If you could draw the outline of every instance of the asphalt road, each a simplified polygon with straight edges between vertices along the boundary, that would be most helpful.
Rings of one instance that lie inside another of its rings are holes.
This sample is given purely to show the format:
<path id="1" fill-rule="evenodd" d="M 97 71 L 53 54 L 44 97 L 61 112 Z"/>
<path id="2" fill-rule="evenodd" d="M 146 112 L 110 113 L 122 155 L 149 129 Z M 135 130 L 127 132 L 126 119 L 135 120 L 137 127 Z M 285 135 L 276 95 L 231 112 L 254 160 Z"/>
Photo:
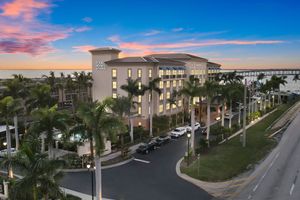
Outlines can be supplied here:
<path id="1" fill-rule="evenodd" d="M 240 194 L 236 199 L 267 200 L 300 200 L 300 112 L 297 116 L 295 119 L 290 125 L 287 129 L 277 147 L 268 158 L 269 161 L 264 169 L 244 188 Z"/>
<path id="2" fill-rule="evenodd" d="M 170 143 L 152 152 L 148 155 L 141 155 L 133 154 L 137 158 L 147 162 L 135 161 L 131 161 L 130 163 L 117 167 L 103 170 L 103 197 L 119 200 L 189 200 L 208 200 L 213 198 L 207 192 L 188 182 L 178 177 L 175 170 L 176 163 L 183 156 L 186 149 L 186 137 L 179 138 L 181 139 L 171 141 Z M 91 177 L 89 172 L 79 172 L 75 173 L 67 173 L 61 182 L 63 187 L 87 194 L 91 194 Z"/>

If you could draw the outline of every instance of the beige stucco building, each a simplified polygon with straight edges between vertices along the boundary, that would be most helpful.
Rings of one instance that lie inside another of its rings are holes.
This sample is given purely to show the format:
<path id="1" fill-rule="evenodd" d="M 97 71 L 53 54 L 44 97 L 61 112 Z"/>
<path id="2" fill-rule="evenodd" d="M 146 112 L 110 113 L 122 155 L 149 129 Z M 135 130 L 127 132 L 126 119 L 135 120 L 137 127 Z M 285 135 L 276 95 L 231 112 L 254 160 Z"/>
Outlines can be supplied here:
<path id="1" fill-rule="evenodd" d="M 149 81 L 159 76 L 161 79 L 159 86 L 163 93 L 160 95 L 154 93 L 153 98 L 153 114 L 160 115 L 171 115 L 182 111 L 183 107 L 183 97 L 178 98 L 177 106 L 169 104 L 168 100 L 171 96 L 173 91 L 175 90 L 179 91 L 183 86 L 183 82 L 187 79 L 189 75 L 193 75 L 199 78 L 202 84 L 208 78 L 207 73 L 208 71 L 207 66 L 208 60 L 200 57 L 184 53 L 164 54 L 155 54 L 142 57 L 129 57 L 119 58 L 119 53 L 122 52 L 118 49 L 105 47 L 96 49 L 90 51 L 92 55 L 93 93 L 93 100 L 102 100 L 108 97 L 127 96 L 127 93 L 120 88 L 120 86 L 126 84 L 128 78 L 139 79 L 141 84 L 148 85 Z M 148 128 L 149 124 L 149 101 L 150 99 L 148 91 L 143 96 L 135 97 L 138 104 L 136 109 L 137 115 L 134 120 L 134 126 L 141 125 Z"/>

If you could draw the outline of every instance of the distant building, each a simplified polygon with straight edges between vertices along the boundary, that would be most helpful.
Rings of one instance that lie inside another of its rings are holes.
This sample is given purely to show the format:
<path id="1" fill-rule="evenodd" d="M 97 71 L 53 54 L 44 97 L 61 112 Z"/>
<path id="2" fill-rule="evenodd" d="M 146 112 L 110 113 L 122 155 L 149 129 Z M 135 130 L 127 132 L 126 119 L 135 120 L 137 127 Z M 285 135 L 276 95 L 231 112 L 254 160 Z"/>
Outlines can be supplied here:
<path id="1" fill-rule="evenodd" d="M 221 65 L 217 63 L 209 62 L 207 62 L 207 71 L 208 79 L 210 80 L 214 80 L 214 78 L 215 78 L 217 74 L 219 74 L 221 69 Z"/>
<path id="2" fill-rule="evenodd" d="M 182 53 L 162 54 L 154 54 L 141 57 L 129 57 L 119 58 L 120 49 L 110 48 L 105 47 L 91 50 L 92 58 L 93 90 L 93 100 L 102 100 L 108 97 L 127 96 L 127 93 L 120 88 L 120 86 L 126 84 L 128 78 L 139 79 L 141 84 L 147 85 L 153 78 L 160 77 L 161 79 L 159 86 L 162 91 L 162 95 L 154 94 L 153 97 L 153 114 L 160 115 L 171 115 L 177 113 L 182 112 L 184 100 L 181 96 L 177 102 L 177 106 L 171 104 L 167 101 L 171 96 L 174 90 L 178 91 L 183 87 L 183 83 L 191 74 L 199 78 L 201 84 L 203 84 L 208 77 L 207 72 L 208 71 L 207 66 L 208 60 L 194 55 Z M 148 129 L 149 119 L 149 94 L 147 91 L 145 95 L 137 97 L 135 100 L 138 104 L 136 108 L 137 115 L 134 121 L 135 126 L 141 125 Z"/>

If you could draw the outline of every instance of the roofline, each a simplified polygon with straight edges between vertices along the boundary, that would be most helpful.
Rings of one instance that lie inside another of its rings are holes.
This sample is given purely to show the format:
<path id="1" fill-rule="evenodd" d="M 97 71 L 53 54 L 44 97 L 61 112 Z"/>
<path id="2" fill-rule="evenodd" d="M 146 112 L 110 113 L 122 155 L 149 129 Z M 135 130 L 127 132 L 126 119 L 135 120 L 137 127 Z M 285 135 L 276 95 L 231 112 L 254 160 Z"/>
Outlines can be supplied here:
<path id="1" fill-rule="evenodd" d="M 88 51 L 91 53 L 98 52 L 102 52 L 113 51 L 119 53 L 121 52 L 121 50 L 116 48 L 108 47 L 100 47 L 102 48 L 98 48 L 94 49 Z"/>

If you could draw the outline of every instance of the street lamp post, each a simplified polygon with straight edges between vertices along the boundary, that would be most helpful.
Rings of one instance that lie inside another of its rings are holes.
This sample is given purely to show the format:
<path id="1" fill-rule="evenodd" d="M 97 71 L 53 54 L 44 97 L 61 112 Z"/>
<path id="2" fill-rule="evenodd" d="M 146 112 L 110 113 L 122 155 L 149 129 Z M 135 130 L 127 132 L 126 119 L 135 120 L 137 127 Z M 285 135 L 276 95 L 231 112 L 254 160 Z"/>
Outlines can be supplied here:
<path id="1" fill-rule="evenodd" d="M 91 169 L 91 165 L 89 164 L 87 164 L 88 171 L 90 172 L 91 176 L 91 186 L 92 196 L 92 200 L 94 200 L 94 180 L 93 169 Z"/>
<path id="2" fill-rule="evenodd" d="M 187 165 L 189 165 L 190 161 L 190 152 L 189 154 L 190 148 L 190 143 L 191 133 L 188 133 L 187 136 L 188 140 L 187 151 Z"/>
<path id="3" fill-rule="evenodd" d="M 247 90 L 247 80 L 245 79 L 244 94 L 244 105 L 243 120 L 243 147 L 246 147 L 246 106 Z"/>

